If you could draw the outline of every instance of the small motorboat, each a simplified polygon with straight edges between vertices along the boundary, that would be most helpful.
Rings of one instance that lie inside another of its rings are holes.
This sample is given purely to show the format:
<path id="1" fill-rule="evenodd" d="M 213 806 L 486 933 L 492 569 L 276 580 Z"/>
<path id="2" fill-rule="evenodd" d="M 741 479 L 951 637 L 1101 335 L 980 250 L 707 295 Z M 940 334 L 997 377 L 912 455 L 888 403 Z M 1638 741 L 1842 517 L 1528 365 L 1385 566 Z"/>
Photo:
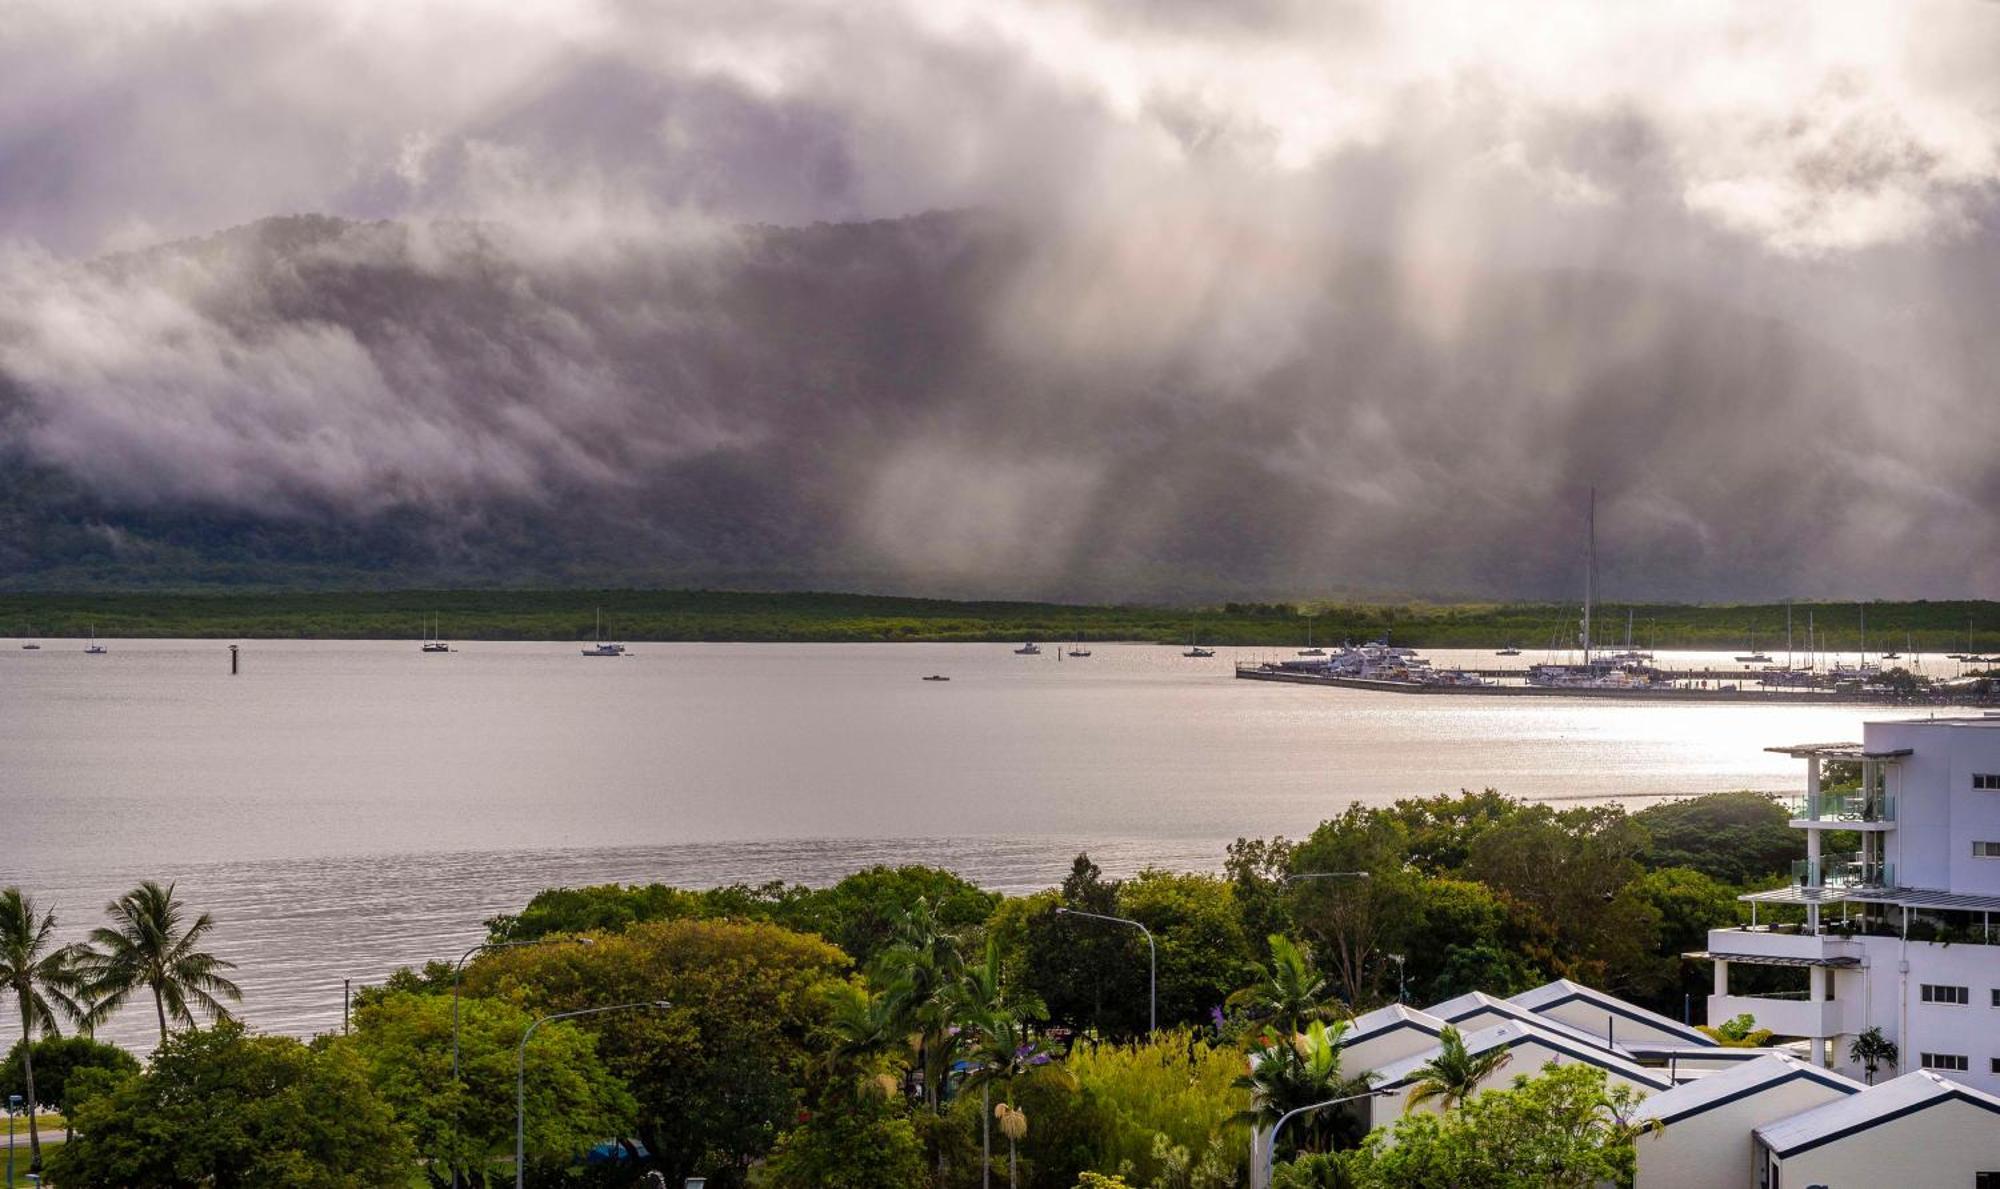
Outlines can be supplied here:
<path id="1" fill-rule="evenodd" d="M 1204 648 L 1197 645 L 1191 647 L 1181 655 L 1186 658 L 1213 658 L 1216 654 L 1213 649 Z"/>
<path id="2" fill-rule="evenodd" d="M 929 682 L 947 682 L 951 680 L 949 676 L 933 674 L 921 678 L 922 681 Z"/>
<path id="3" fill-rule="evenodd" d="M 1021 647 L 1013 650 L 1016 655 L 1025 655 L 1032 656 L 1041 654 L 1041 650 L 1039 646 L 1033 642 L 1029 641 L 1024 643 Z"/>
<path id="4" fill-rule="evenodd" d="M 37 643 L 33 642 L 26 642 L 21 645 L 22 650 L 40 650 L 41 646 Z"/>
<path id="5" fill-rule="evenodd" d="M 1521 655 L 1521 649 L 1510 645 L 1494 652 L 1496 656 L 1517 656 Z"/>

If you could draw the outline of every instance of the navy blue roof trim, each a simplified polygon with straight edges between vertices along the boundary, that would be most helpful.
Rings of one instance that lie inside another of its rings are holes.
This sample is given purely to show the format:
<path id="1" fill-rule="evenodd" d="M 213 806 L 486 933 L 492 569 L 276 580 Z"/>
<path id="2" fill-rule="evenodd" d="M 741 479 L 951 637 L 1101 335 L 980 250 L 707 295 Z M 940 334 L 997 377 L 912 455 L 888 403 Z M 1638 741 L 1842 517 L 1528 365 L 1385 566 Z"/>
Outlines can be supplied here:
<path id="1" fill-rule="evenodd" d="M 1440 1036 L 1441 1032 L 1419 1022 L 1405 1018 L 1400 1018 L 1365 1032 L 1346 1032 L 1340 1042 L 1342 1046 L 1373 1038 L 1401 1028 L 1409 1028 L 1435 1038 Z"/>
<path id="2" fill-rule="evenodd" d="M 1582 1062 L 1637 1082 L 1655 1081 L 1653 1088 L 1664 1091 L 1673 1087 L 1667 1078 L 1652 1079 L 1635 1075 L 1624 1067 L 1602 1059 L 1611 1054 L 1595 1054 L 1570 1047 L 1567 1042 L 1554 1040 L 1551 1036 L 1536 1032 L 1515 1036 L 1500 1047 L 1510 1050 L 1524 1043 L 1532 1041 Z M 1414 1081 L 1417 1075 L 1413 1072 L 1395 1082 L 1386 1084 L 1383 1089 L 1398 1087 Z M 1640 1067 L 1642 1073 L 1650 1075 L 1651 1071 Z M 1492 1051 L 1490 1046 L 1480 1052 Z"/>
<path id="3" fill-rule="evenodd" d="M 1706 1102 L 1671 1115 L 1655 1116 L 1662 1125 L 1669 1125 L 1800 1079 L 1810 1080 L 1847 1094 L 1858 1093 L 1863 1087 L 1854 1085 L 1847 1079 L 1810 1067 L 1792 1070 L 1783 1076 L 1755 1084 L 1718 1099 Z"/>
<path id="4" fill-rule="evenodd" d="M 1775 1149 L 1766 1141 L 1765 1145 L 1782 1159 L 1803 1153 L 1872 1128 L 1950 1101 L 1962 1101 L 2000 1116 L 2000 1105 L 1969 1094 L 1961 1090 L 1955 1089 L 1857 1124 L 1784 1150 Z"/>
<path id="5" fill-rule="evenodd" d="M 1722 1047 L 1716 1040 L 1689 1026 L 1679 1024 L 1665 1018 L 1639 1014 L 1614 1000 L 1606 1003 L 1592 996 L 1573 992 L 1536 1008 L 1523 1008 L 1535 1014 L 1546 1012 L 1571 1002 L 1582 1001 L 1594 1007 L 1643 1025 L 1681 1035 L 1699 1047 Z"/>

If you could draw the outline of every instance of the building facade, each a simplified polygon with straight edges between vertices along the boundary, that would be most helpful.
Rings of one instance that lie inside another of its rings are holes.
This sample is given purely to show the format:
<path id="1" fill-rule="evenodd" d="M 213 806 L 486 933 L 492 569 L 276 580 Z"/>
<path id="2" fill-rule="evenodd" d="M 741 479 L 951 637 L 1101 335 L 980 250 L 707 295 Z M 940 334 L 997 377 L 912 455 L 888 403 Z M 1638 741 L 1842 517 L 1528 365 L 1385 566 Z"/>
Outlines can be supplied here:
<path id="1" fill-rule="evenodd" d="M 1751 926 L 1710 931 L 1707 950 L 1688 956 L 1713 962 L 1715 977 L 1707 1015 L 1712 1024 L 1745 1014 L 1783 1038 L 1805 1042 L 1813 1061 L 1864 1080 L 1869 1071 L 1849 1054 L 1856 1036 L 1875 1028 L 1899 1050 L 1895 1064 L 1878 1063 L 1876 1078 L 1926 1069 L 1987 1092 L 2000 1092 L 2000 889 L 2000 716 L 1880 720 L 1864 723 L 1861 743 L 1803 744 L 1768 749 L 1805 761 L 1805 791 L 1792 805 L 1792 826 L 1806 834 L 1807 854 L 1787 887 L 1743 896 L 1755 913 Z"/>

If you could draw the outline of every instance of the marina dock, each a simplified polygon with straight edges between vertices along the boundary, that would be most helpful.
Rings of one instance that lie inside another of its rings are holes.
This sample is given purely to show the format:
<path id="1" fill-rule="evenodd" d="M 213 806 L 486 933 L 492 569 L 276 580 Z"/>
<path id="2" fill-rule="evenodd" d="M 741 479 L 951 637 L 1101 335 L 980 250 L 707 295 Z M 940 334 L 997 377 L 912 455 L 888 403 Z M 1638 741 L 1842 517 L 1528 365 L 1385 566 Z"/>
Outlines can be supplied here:
<path id="1" fill-rule="evenodd" d="M 1991 704 L 1927 697 L 1902 697 L 1878 691 L 1772 687 L 1754 685 L 1663 685 L 1647 688 L 1628 688 L 1516 684 L 1460 685 L 1312 673 L 1240 663 L 1235 666 L 1235 677 L 1242 679 L 1403 694 L 1509 697 L 1577 698 L 1661 702 L 1718 702 L 1790 705 L 1829 704 L 1870 705 L 1950 705 Z M 1483 671 L 1482 676 L 1521 678 L 1524 674 L 1519 670 Z M 1719 671 L 1730 681 L 1742 681 L 1743 672 Z M 1714 680 L 1697 676 L 1693 680 Z"/>

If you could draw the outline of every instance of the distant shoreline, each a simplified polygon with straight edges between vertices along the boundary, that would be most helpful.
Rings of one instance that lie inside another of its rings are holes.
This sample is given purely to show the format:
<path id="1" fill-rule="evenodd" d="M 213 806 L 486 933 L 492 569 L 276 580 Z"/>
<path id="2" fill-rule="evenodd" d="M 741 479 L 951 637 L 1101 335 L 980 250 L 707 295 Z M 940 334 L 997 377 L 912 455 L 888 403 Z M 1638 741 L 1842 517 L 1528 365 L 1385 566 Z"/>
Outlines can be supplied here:
<path id="1" fill-rule="evenodd" d="M 1305 647 L 1309 625 L 1314 643 L 1328 647 L 1382 637 L 1417 648 L 1519 648 L 1528 653 L 1572 646 L 1578 609 L 1550 603 L 1227 604 L 1199 607 L 1079 605 L 1007 601 L 959 601 L 874 595 L 653 590 L 462 590 L 431 591 L 270 593 L 0 593 L 0 638 L 63 639 L 95 634 L 115 638 L 297 639 L 416 639 L 434 615 L 446 641 L 570 641 L 591 638 L 600 607 L 607 637 L 629 642 L 1019 642 L 1025 640 L 1184 644 L 1193 636 L 1209 647 Z M 1631 604 L 1633 643 L 1659 649 L 1729 649 L 1755 646 L 1775 656 L 1785 647 L 1786 605 Z M 1911 648 L 1932 657 L 1966 650 L 1968 617 L 1973 627 L 1970 650 L 1989 655 L 2000 651 L 2000 601 L 1866 603 L 1867 647 L 1873 652 Z M 1816 624 L 1822 651 L 1857 651 L 1862 644 L 1859 607 L 1852 603 L 1792 604 L 1794 649 L 1804 650 L 1808 617 Z M 1628 606 L 1600 607 L 1595 635 L 1604 643 L 1623 643 Z"/>

